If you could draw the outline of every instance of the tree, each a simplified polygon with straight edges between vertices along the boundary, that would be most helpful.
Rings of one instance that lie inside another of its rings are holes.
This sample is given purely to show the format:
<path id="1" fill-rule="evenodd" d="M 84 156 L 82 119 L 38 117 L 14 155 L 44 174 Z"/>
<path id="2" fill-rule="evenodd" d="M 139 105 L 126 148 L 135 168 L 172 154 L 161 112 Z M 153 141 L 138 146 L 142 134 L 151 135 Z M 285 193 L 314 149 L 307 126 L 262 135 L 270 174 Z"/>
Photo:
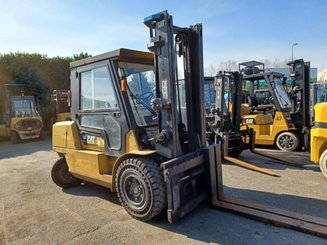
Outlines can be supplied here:
<path id="1" fill-rule="evenodd" d="M 86 52 L 82 52 L 78 54 L 74 54 L 73 57 L 73 61 L 74 61 L 90 57 L 92 56 Z"/>
<path id="2" fill-rule="evenodd" d="M 48 113 L 50 110 L 50 95 L 53 90 L 70 90 L 70 68 L 69 63 L 73 61 L 91 56 L 90 54 L 82 52 L 79 54 L 74 54 L 73 57 L 56 57 L 50 58 L 45 55 L 34 53 L 30 54 L 26 53 L 16 52 L 17 53 L 0 54 L 0 84 L 13 83 L 25 84 L 25 94 L 34 96 L 41 107 L 41 111 L 44 121 L 47 122 L 49 117 Z"/>

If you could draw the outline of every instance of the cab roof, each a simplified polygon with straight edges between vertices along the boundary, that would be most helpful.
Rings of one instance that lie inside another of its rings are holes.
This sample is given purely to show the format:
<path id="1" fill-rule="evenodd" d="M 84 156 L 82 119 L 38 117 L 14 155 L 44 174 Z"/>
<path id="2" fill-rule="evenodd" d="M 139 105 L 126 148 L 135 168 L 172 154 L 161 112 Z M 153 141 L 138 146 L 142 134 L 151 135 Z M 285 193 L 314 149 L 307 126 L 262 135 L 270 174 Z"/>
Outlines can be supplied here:
<path id="1" fill-rule="evenodd" d="M 75 68 L 81 66 L 86 65 L 97 62 L 110 59 L 113 59 L 126 62 L 134 62 L 138 63 L 138 62 L 151 65 L 155 62 L 153 61 L 154 57 L 152 53 L 134 50 L 121 48 L 116 50 L 90 57 L 75 61 L 70 63 L 70 68 Z"/>
<path id="2" fill-rule="evenodd" d="M 243 75 L 243 80 L 254 80 L 252 81 L 260 80 L 264 80 L 264 77 L 267 76 L 273 75 L 274 77 L 281 78 L 284 76 L 282 73 L 276 72 L 265 72 L 263 73 L 258 73 L 250 75 Z"/>

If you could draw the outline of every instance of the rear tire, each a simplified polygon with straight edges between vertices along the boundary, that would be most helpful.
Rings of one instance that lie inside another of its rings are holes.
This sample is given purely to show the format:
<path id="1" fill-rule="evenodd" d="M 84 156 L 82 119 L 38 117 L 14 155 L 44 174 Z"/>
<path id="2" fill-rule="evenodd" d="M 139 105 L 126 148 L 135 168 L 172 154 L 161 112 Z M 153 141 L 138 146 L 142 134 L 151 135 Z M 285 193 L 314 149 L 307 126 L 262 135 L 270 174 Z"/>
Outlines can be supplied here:
<path id="1" fill-rule="evenodd" d="M 116 180 L 116 187 L 119 200 L 124 209 L 134 218 L 143 221 L 149 220 L 162 212 L 165 207 L 167 202 L 166 197 L 166 189 L 163 174 L 158 165 L 152 159 L 144 158 L 132 158 L 126 160 L 121 163 L 117 171 Z"/>
<path id="2" fill-rule="evenodd" d="M 327 148 L 322 154 L 320 158 L 320 159 L 319 163 L 320 169 L 324 176 L 327 178 Z"/>
<path id="3" fill-rule="evenodd" d="M 233 157 L 237 157 L 241 155 L 239 154 L 241 154 L 243 150 L 235 150 L 230 152 L 229 151 L 229 156 Z"/>
<path id="4" fill-rule="evenodd" d="M 13 144 L 17 144 L 18 143 L 20 139 L 18 133 L 14 131 L 11 131 L 10 134 L 10 142 Z"/>
<path id="5" fill-rule="evenodd" d="M 299 145 L 299 138 L 295 133 L 289 132 L 283 132 L 279 134 L 276 139 L 276 145 L 280 150 L 284 151 L 291 152 L 297 149 Z"/>
<path id="6" fill-rule="evenodd" d="M 69 171 L 68 166 L 65 159 L 63 158 L 59 158 L 55 163 L 53 167 L 52 166 L 51 176 L 54 183 L 60 187 L 65 188 L 76 186 L 78 186 L 81 182 L 81 180 L 76 178 L 69 173 Z"/>
<path id="7" fill-rule="evenodd" d="M 235 139 L 237 140 L 233 140 L 229 142 L 229 146 L 233 147 L 234 146 L 239 146 L 244 144 L 242 139 Z M 232 157 L 237 157 L 244 151 L 241 149 L 237 149 L 239 150 L 234 150 L 230 151 L 228 155 Z"/>

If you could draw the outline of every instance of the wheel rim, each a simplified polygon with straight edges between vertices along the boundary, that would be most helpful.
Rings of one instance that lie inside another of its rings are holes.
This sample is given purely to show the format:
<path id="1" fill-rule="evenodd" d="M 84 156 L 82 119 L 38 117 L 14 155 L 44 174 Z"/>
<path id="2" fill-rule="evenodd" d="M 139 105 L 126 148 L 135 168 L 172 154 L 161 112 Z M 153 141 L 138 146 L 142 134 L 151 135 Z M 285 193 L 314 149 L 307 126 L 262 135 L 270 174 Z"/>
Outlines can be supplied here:
<path id="1" fill-rule="evenodd" d="M 289 135 L 282 135 L 279 139 L 279 145 L 284 149 L 289 149 L 293 148 L 296 142 L 296 139 L 293 137 Z"/>
<path id="2" fill-rule="evenodd" d="M 147 206 L 149 198 L 149 195 L 146 186 L 147 186 L 145 182 L 138 174 L 131 170 L 125 170 L 121 177 L 122 191 L 123 196 L 126 200 L 126 204 L 132 208 L 134 210 L 139 212 L 144 210 Z"/>

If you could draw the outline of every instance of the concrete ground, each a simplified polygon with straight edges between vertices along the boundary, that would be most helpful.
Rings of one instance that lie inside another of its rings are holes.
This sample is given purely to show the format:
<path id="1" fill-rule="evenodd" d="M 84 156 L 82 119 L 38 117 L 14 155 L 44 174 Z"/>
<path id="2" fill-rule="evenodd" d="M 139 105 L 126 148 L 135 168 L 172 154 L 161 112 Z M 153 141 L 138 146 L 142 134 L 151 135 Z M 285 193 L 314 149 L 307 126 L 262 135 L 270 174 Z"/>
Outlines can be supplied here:
<path id="1" fill-rule="evenodd" d="M 117 197 L 105 188 L 88 183 L 74 188 L 62 190 L 53 183 L 50 176 L 50 170 L 57 157 L 56 153 L 51 151 L 51 140 L 33 141 L 12 145 L 8 142 L 0 142 L 0 244 L 132 244 L 203 244 L 207 243 L 216 244 L 327 244 L 327 240 L 314 236 L 287 229 L 277 227 L 252 220 L 235 214 L 211 208 L 203 204 L 175 225 L 169 225 L 164 214 L 150 222 L 142 222 L 132 219 L 119 204 Z M 264 158 L 256 157 L 246 152 L 241 155 L 244 160 L 249 160 L 278 173 L 281 177 L 277 178 L 250 171 L 228 163 L 223 166 L 224 171 L 225 193 L 230 195 L 260 202 L 321 217 L 327 218 L 326 202 L 327 196 L 327 181 L 316 166 L 308 164 L 308 155 L 304 153 L 298 153 L 290 157 L 295 161 L 305 165 L 305 169 L 298 169 L 278 164 Z M 269 154 L 281 154 L 275 151 L 268 150 Z"/>

